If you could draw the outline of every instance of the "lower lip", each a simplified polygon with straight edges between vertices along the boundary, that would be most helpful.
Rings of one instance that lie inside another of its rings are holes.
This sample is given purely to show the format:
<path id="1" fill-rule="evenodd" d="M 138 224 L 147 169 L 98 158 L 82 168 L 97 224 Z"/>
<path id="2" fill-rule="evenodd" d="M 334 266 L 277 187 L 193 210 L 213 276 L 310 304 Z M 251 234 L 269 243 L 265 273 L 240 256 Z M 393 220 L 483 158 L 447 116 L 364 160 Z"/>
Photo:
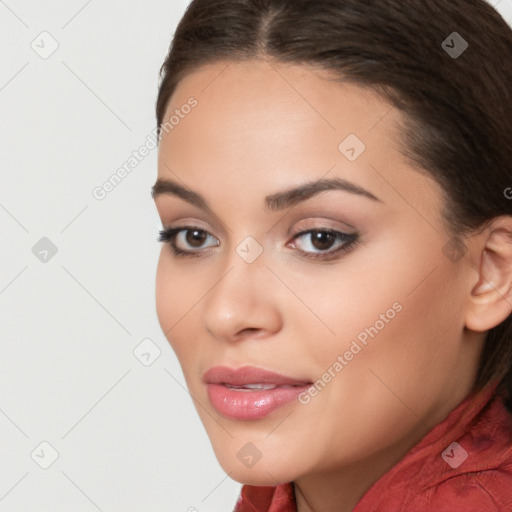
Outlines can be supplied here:
<path id="1" fill-rule="evenodd" d="M 278 387 L 267 390 L 239 391 L 227 387 L 221 384 L 213 384 L 209 383 L 207 387 L 208 396 L 210 401 L 216 410 L 222 415 L 230 419 L 243 420 L 256 420 L 264 417 L 279 408 L 296 399 L 303 392 L 308 389 L 311 385 L 287 387 Z"/>

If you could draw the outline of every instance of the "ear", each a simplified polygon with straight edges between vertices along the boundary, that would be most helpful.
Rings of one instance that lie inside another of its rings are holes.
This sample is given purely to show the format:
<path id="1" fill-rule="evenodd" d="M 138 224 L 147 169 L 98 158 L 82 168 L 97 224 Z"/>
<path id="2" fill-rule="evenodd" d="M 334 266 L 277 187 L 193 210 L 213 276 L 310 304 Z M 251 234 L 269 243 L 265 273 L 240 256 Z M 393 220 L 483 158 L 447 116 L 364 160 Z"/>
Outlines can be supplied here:
<path id="1" fill-rule="evenodd" d="M 479 234 L 473 261 L 477 261 L 478 281 L 472 289 L 466 314 L 466 327 L 474 331 L 483 332 L 493 328 L 505 320 L 512 313 L 512 216 L 501 216 L 492 220 L 484 231 Z"/>

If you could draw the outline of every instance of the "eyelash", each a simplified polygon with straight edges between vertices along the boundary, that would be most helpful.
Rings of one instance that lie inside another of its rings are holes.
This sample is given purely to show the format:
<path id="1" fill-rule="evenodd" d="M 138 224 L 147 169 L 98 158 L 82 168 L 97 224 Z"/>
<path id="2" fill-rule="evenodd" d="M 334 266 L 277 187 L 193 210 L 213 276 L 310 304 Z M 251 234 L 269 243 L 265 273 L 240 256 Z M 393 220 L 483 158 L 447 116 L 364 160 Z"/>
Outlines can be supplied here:
<path id="1" fill-rule="evenodd" d="M 311 229 L 294 234 L 293 240 L 305 235 L 315 233 L 323 233 L 332 234 L 336 236 L 338 240 L 340 239 L 345 242 L 342 246 L 335 250 L 327 251 L 320 253 L 310 253 L 299 250 L 302 256 L 309 260 L 324 261 L 329 261 L 337 258 L 338 256 L 351 250 L 356 246 L 359 240 L 357 234 L 349 234 L 333 230 L 321 229 Z M 179 226 L 177 227 L 160 230 L 157 241 L 169 244 L 175 256 L 181 258 L 200 257 L 204 250 L 192 251 L 185 251 L 176 247 L 174 243 L 175 238 L 181 231 L 198 231 L 201 233 L 205 233 L 211 236 L 206 230 L 193 226 Z"/>

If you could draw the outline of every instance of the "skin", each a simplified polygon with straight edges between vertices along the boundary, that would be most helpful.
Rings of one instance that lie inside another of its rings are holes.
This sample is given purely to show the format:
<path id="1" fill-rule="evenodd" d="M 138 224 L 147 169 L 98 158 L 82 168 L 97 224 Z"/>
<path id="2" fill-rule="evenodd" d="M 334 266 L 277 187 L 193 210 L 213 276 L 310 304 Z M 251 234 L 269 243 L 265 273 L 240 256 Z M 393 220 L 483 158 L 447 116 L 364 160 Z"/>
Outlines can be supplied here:
<path id="1" fill-rule="evenodd" d="M 287 65 L 261 60 L 238 63 L 221 61 L 195 70 L 180 82 L 169 103 L 165 119 L 194 96 L 199 104 L 159 142 L 158 178 L 174 180 L 202 195 L 211 207 L 211 213 L 168 193 L 154 198 L 164 228 L 192 224 L 211 235 L 196 243 L 182 234 L 175 241 L 179 248 L 200 253 L 200 257 L 182 258 L 174 256 L 169 243 L 163 244 L 157 270 L 156 301 L 159 322 L 179 360 L 192 397 L 221 466 L 234 480 L 259 486 L 294 481 L 299 511 L 351 511 L 367 489 L 468 395 L 474 383 L 485 332 L 510 314 L 510 255 L 495 230 L 488 228 L 467 239 L 468 254 L 456 261 L 447 257 L 442 249 L 450 240 L 441 217 L 441 187 L 407 163 L 398 148 L 401 114 L 368 89 L 326 79 L 326 74 L 302 65 Z M 306 406 L 295 401 L 254 422 L 223 418 L 210 403 L 201 377 L 211 366 L 255 366 L 314 383 L 349 349 L 353 340 L 397 302 L 403 307 Z M 328 190 L 281 211 L 267 212 L 263 197 L 324 177 L 347 179 L 375 195 L 380 202 L 342 190 Z M 294 239 L 295 233 L 310 229 L 358 233 L 358 245 L 327 262 L 306 259 L 300 252 L 330 253 L 344 244 L 339 240 L 317 247 L 310 233 Z M 366 150 L 351 163 L 337 147 L 351 132 L 364 142 Z M 248 236 L 254 237 L 264 252 L 251 264 L 243 260 L 235 249 Z M 255 444 L 263 457 L 249 469 L 236 454 L 248 442 Z"/>

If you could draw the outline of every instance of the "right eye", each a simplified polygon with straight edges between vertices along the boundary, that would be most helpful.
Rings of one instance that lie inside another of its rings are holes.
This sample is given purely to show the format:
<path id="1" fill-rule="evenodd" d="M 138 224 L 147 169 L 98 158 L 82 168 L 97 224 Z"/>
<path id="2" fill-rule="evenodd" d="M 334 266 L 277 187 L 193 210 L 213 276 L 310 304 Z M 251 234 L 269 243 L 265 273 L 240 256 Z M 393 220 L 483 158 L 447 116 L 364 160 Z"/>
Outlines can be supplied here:
<path id="1" fill-rule="evenodd" d="M 208 238 L 214 239 L 214 237 L 206 231 L 195 226 L 179 226 L 177 227 L 160 230 L 158 241 L 166 243 L 170 245 L 175 255 L 179 257 L 199 257 L 201 252 L 205 252 L 203 247 L 202 249 L 201 248 Z M 206 248 L 215 246 L 220 244 L 207 245 Z M 201 249 L 201 250 L 190 250 L 190 248 L 195 249 Z"/>

